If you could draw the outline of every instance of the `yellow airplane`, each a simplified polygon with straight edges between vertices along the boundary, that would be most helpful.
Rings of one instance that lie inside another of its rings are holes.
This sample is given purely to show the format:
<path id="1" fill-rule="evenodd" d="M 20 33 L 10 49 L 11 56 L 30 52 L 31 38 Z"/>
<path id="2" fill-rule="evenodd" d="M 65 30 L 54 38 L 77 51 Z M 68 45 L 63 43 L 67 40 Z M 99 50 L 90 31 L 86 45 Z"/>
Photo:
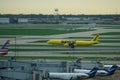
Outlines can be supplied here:
<path id="1" fill-rule="evenodd" d="M 62 45 L 73 48 L 76 46 L 87 46 L 95 44 L 96 44 L 100 43 L 98 42 L 99 36 L 99 34 L 96 34 L 96 35 L 93 39 L 88 41 L 86 40 L 56 40 L 58 39 L 54 40 L 50 40 L 46 43 L 51 44 Z"/>

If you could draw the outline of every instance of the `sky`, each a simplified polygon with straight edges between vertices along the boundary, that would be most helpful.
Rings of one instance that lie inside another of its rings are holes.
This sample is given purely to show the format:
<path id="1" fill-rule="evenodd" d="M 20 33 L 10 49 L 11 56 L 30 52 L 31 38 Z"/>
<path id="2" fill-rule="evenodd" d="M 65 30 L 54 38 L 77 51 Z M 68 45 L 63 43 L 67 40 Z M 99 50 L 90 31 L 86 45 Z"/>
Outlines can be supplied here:
<path id="1" fill-rule="evenodd" d="M 61 14 L 120 14 L 120 0 L 0 0 L 0 13 L 3 14 L 55 14 L 55 9 L 58 9 L 58 13 Z"/>

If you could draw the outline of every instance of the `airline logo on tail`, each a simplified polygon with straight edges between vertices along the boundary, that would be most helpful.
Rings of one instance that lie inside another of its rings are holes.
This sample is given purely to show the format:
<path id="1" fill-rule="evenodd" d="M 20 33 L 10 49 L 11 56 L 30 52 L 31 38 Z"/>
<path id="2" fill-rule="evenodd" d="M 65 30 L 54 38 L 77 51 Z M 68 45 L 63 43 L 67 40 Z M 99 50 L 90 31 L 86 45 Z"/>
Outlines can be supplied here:
<path id="1" fill-rule="evenodd" d="M 85 73 L 79 73 L 82 74 L 86 74 L 86 76 L 83 75 L 79 77 L 78 75 L 78 79 L 80 80 L 81 79 L 90 79 L 94 77 L 95 77 L 96 74 L 98 69 L 99 68 L 95 67 L 91 70 L 89 71 L 91 72 Z"/>
<path id="2" fill-rule="evenodd" d="M 110 76 L 108 75 L 113 75 L 118 67 L 117 65 L 113 65 L 107 72 L 109 73 L 106 75 Z"/>
<path id="3" fill-rule="evenodd" d="M 96 67 L 95 67 L 88 73 L 89 77 L 89 78 L 93 78 L 97 72 L 98 68 Z"/>
<path id="4" fill-rule="evenodd" d="M 7 40 L 1 48 L 0 51 L 0 55 L 6 55 L 8 52 L 8 46 L 10 42 L 10 40 Z"/>

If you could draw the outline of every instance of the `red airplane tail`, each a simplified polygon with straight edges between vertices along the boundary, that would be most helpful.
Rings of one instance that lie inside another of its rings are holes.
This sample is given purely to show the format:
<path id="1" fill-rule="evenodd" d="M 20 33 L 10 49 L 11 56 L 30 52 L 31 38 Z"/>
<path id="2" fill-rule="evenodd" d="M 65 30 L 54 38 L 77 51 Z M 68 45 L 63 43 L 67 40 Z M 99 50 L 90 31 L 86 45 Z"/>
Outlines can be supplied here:
<path id="1" fill-rule="evenodd" d="M 4 55 L 8 53 L 8 46 L 10 42 L 10 40 L 7 40 L 1 48 L 0 51 L 0 55 Z"/>

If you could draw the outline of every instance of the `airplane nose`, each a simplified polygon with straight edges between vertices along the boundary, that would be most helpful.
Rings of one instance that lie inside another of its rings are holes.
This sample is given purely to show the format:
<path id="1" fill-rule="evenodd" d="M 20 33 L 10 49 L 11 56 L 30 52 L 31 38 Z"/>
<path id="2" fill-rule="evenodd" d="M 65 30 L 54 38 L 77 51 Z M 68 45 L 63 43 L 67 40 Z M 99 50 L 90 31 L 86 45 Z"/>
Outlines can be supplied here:
<path id="1" fill-rule="evenodd" d="M 46 42 L 49 43 L 49 41 Z"/>
<path id="2" fill-rule="evenodd" d="M 47 41 L 48 45 L 50 42 L 51 41 Z"/>

